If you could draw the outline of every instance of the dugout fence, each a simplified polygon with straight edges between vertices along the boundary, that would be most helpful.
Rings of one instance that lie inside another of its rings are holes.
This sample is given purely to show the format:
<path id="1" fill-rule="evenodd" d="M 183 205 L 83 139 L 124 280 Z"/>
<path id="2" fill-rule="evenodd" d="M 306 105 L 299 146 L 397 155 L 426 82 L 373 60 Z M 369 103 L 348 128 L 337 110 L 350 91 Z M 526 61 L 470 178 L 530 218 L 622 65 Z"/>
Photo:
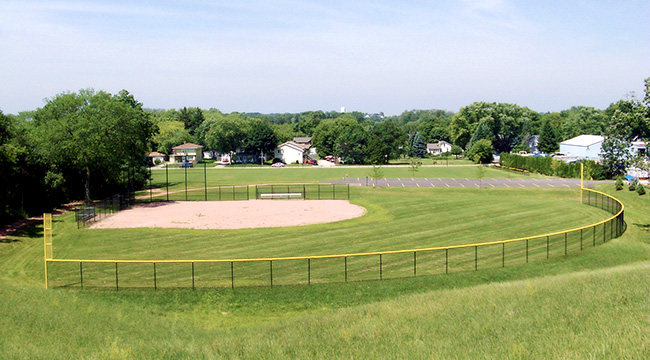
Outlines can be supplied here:
<path id="1" fill-rule="evenodd" d="M 586 205 L 597 207 L 612 215 L 604 220 L 590 225 L 569 230 L 521 238 L 475 244 L 364 253 L 310 256 L 244 259 L 192 260 L 104 260 L 58 259 L 54 258 L 51 238 L 45 241 L 46 286 L 88 288 L 150 288 L 154 289 L 173 288 L 200 288 L 291 285 L 387 279 L 504 267 L 543 261 L 576 253 L 618 237 L 626 230 L 623 204 L 613 196 L 591 189 L 581 188 L 581 202 Z M 255 188 L 256 196 L 277 189 Z M 300 188 L 276 188 L 286 193 L 300 190 Z M 305 194 L 313 195 L 313 191 L 308 192 L 305 186 Z"/>

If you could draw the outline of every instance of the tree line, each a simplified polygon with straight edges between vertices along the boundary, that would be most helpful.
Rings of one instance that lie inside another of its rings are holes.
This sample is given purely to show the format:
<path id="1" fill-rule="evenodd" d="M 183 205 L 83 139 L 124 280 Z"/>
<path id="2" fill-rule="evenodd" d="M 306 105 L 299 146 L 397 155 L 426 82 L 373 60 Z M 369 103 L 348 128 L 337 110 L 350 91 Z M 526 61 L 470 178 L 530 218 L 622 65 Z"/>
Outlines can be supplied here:
<path id="1" fill-rule="evenodd" d="M 331 154 L 354 164 L 384 164 L 401 156 L 420 157 L 426 155 L 426 144 L 444 141 L 451 143 L 455 154 L 465 153 L 470 159 L 480 162 L 490 161 L 492 154 L 515 151 L 529 151 L 529 141 L 533 135 L 539 135 L 539 150 L 549 153 L 557 151 L 561 141 L 583 134 L 605 135 L 607 139 L 603 145 L 608 174 L 614 174 L 621 169 L 621 159 L 632 159 L 625 152 L 630 140 L 650 140 L 650 77 L 645 82 L 645 96 L 640 99 L 632 94 L 602 110 L 584 106 L 576 106 L 560 112 L 541 113 L 514 104 L 478 102 L 463 107 L 456 113 L 443 110 L 411 110 L 395 115 L 310 111 L 299 113 L 271 114 L 249 113 L 223 113 L 217 109 L 202 109 L 195 107 L 165 110 L 147 109 L 125 89 L 115 95 L 90 89 L 59 94 L 47 100 L 44 107 L 14 115 L 0 114 L 0 185 L 4 190 L 0 195 L 0 214 L 3 220 L 32 214 L 73 199 L 97 199 L 117 192 L 134 191 L 146 182 L 148 175 L 146 154 L 151 151 L 169 154 L 173 147 L 184 142 L 193 142 L 220 153 L 240 152 L 271 155 L 276 146 L 295 137 L 310 136 L 320 158 Z"/>

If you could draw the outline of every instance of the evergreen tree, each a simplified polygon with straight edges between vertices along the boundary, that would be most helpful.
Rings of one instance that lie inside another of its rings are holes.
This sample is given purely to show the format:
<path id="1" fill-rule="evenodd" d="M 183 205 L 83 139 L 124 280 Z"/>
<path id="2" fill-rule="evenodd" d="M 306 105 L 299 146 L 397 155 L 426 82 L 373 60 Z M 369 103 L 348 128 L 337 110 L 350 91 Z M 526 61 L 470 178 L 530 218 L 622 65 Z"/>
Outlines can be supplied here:
<path id="1" fill-rule="evenodd" d="M 426 152 L 426 144 L 424 140 L 420 134 L 419 131 L 416 131 L 409 141 L 412 155 L 414 157 L 421 158 L 425 156 Z"/>
<path id="2" fill-rule="evenodd" d="M 559 149 L 559 144 L 560 140 L 558 132 L 551 124 L 550 121 L 546 121 L 543 125 L 540 134 L 539 138 L 538 147 L 539 151 L 549 154 L 555 152 Z"/>

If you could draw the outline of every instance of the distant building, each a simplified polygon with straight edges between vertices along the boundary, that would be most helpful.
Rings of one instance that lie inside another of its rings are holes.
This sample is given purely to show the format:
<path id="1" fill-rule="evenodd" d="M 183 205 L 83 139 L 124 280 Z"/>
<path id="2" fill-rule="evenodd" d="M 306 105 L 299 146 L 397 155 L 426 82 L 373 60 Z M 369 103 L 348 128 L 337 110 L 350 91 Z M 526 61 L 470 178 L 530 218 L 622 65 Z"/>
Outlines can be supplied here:
<path id="1" fill-rule="evenodd" d="M 288 164 L 293 163 L 303 164 L 309 162 L 309 160 L 316 160 L 317 157 L 316 152 L 316 148 L 312 147 L 311 141 L 311 137 L 294 137 L 292 141 L 288 141 L 278 146 L 275 151 L 275 157 L 282 160 L 283 162 Z"/>
<path id="2" fill-rule="evenodd" d="M 151 160 L 153 165 L 156 165 L 165 161 L 165 155 L 161 153 L 157 152 L 152 152 L 147 155 Z"/>
<path id="3" fill-rule="evenodd" d="M 530 153 L 535 154 L 541 153 L 540 152 L 538 148 L 538 147 L 540 135 L 532 135 L 529 140 L 528 144 L 530 149 Z"/>
<path id="4" fill-rule="evenodd" d="M 646 156 L 646 157 L 649 155 L 647 151 L 647 143 L 644 141 L 636 139 L 636 140 L 632 142 L 632 151 L 631 151 L 633 155 Z"/>
<path id="5" fill-rule="evenodd" d="M 170 155 L 170 162 L 191 162 L 195 163 L 203 161 L 202 152 L 203 146 L 191 143 L 184 143 L 180 145 L 172 148 L 172 152 Z"/>
<path id="6" fill-rule="evenodd" d="M 445 141 L 440 141 L 437 143 L 428 143 L 427 146 L 427 152 L 435 156 L 440 155 L 443 153 L 450 152 L 452 148 L 452 144 L 449 143 Z"/>
<path id="7" fill-rule="evenodd" d="M 602 160 L 600 156 L 602 144 L 605 139 L 605 137 L 598 135 L 580 135 L 580 136 L 564 141 L 560 143 L 560 153 L 571 157 L 575 157 L 578 159 L 582 159 L 598 161 Z"/>

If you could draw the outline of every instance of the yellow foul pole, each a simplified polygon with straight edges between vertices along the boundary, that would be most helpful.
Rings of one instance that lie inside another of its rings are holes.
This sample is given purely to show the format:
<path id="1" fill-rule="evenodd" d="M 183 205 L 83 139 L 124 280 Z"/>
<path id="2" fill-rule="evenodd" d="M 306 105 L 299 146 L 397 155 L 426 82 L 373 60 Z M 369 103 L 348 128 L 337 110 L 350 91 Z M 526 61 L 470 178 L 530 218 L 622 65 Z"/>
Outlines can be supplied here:
<path id="1" fill-rule="evenodd" d="M 48 274 L 47 270 L 48 260 L 48 246 L 50 246 L 50 256 L 51 258 L 52 235 L 52 213 L 44 213 L 43 218 L 44 247 L 44 268 L 45 288 L 48 289 Z"/>

